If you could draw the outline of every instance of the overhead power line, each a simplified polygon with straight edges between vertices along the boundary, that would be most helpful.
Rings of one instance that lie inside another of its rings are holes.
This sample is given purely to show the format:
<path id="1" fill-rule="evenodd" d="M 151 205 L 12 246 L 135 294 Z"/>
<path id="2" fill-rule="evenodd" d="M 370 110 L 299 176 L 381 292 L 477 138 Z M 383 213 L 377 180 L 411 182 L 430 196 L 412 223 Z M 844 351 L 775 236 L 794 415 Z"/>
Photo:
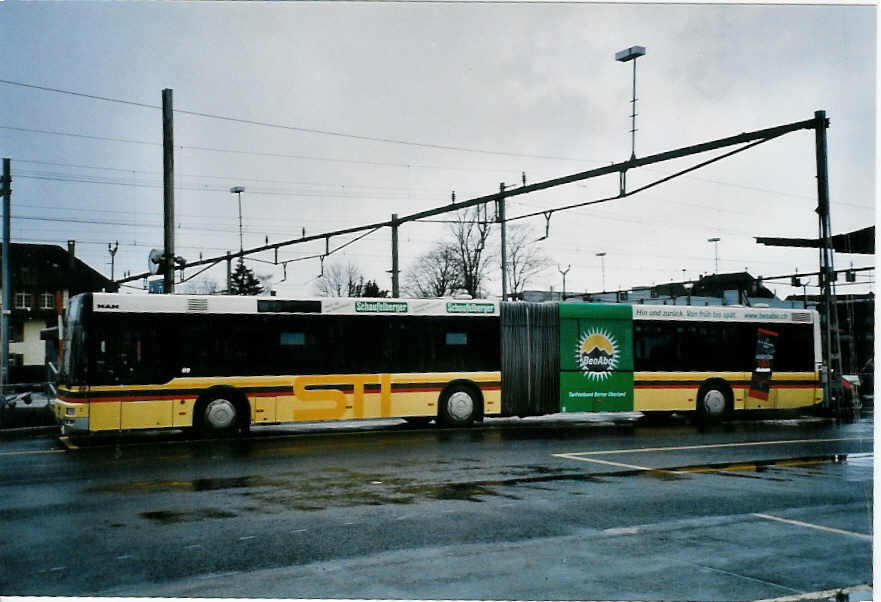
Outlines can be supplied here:
<path id="1" fill-rule="evenodd" d="M 456 166 L 447 166 L 417 163 L 395 162 L 386 162 L 292 154 L 240 150 L 236 149 L 196 146 L 174 145 L 175 150 L 201 151 L 243 155 L 247 156 L 281 158 L 335 163 L 367 165 L 385 167 L 399 167 L 417 169 L 426 169 L 456 171 L 468 171 L 488 173 L 508 173 L 521 171 L 516 169 L 491 167 L 487 168 Z M 155 146 L 163 146 L 158 142 L 90 135 L 70 132 L 47 130 L 4 125 L 0 125 L 0 129 L 32 133 L 70 137 L 95 140 Z"/>
<path id="2" fill-rule="evenodd" d="M 500 151 L 413 141 L 396 138 L 369 136 L 315 128 L 310 128 L 235 117 L 182 109 L 173 109 L 174 113 L 270 128 L 358 140 L 433 149 L 482 154 L 528 158 L 585 162 L 591 160 L 580 158 L 575 158 L 547 155 L 516 153 L 508 151 Z M 28 88 L 102 101 L 161 110 L 162 106 L 115 98 L 8 80 L 0 79 L 0 83 L 8 85 Z"/>

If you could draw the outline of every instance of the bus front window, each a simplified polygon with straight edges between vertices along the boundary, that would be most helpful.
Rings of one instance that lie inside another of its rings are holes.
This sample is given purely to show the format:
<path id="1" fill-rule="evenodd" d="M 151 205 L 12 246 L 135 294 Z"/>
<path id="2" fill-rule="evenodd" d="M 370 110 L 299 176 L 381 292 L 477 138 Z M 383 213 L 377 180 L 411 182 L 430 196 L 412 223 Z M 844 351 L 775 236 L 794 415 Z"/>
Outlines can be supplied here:
<path id="1" fill-rule="evenodd" d="M 84 322 L 87 311 L 88 297 L 84 295 L 77 295 L 70 300 L 65 319 L 62 346 L 62 354 L 61 373 L 58 382 L 71 386 L 84 385 L 86 381 L 86 369 L 88 357 L 86 345 L 87 335 Z"/>

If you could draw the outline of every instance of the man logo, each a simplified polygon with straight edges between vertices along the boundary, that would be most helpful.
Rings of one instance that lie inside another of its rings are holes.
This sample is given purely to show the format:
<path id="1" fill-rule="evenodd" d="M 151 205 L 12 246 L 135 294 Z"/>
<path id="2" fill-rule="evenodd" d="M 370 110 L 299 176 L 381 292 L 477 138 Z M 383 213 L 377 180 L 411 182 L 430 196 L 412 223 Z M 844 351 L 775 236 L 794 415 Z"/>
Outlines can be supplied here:
<path id="1" fill-rule="evenodd" d="M 576 360 L 580 368 L 589 379 L 598 381 L 607 379 L 617 366 L 619 358 L 619 352 L 617 343 L 612 335 L 607 330 L 585 332 L 580 339 L 576 354 Z"/>

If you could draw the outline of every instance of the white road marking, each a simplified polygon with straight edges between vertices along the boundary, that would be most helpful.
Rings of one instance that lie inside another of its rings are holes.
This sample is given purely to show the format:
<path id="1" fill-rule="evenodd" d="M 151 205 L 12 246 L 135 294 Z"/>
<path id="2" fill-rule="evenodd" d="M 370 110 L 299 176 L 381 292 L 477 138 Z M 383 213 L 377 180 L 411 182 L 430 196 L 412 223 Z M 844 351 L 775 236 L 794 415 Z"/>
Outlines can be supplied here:
<path id="1" fill-rule="evenodd" d="M 640 531 L 639 527 L 619 527 L 617 528 L 611 528 L 603 530 L 603 533 L 610 535 L 629 535 L 638 534 Z"/>
<path id="2" fill-rule="evenodd" d="M 872 592 L 872 587 L 865 585 L 846 588 L 829 590 L 801 594 L 797 595 L 778 598 L 759 600 L 755 602 L 806 602 L 821 599 L 834 598 L 839 592 L 847 594 L 867 592 Z"/>
<path id="3" fill-rule="evenodd" d="M 133 557 L 132 555 L 125 554 L 127 555 L 121 555 L 116 557 L 117 560 L 122 560 L 134 558 Z"/>
<path id="4" fill-rule="evenodd" d="M 292 531 L 292 533 L 302 533 L 307 531 L 307 529 L 299 529 Z"/>
<path id="5" fill-rule="evenodd" d="M 58 449 L 56 450 L 44 450 L 22 451 L 4 452 L 0 452 L 0 456 L 16 456 L 33 455 L 46 454 L 61 453 L 65 453 L 68 451 L 65 449 Z"/>
<path id="6" fill-rule="evenodd" d="M 871 541 L 872 537 L 871 535 L 823 526 L 790 519 L 787 519 L 770 515 L 758 513 L 752 515 L 767 520 L 771 520 L 803 527 L 812 528 L 817 530 L 851 536 Z"/>
<path id="7" fill-rule="evenodd" d="M 652 471 L 676 474 L 682 474 L 680 472 L 635 465 L 609 461 L 592 458 L 583 457 L 583 455 L 577 454 L 553 454 L 554 457 L 557 457 L 585 462 L 595 463 L 625 468 L 633 470 L 646 471 Z"/>
<path id="8" fill-rule="evenodd" d="M 242 536 L 244 537 L 239 537 L 239 541 L 245 541 L 249 540 L 256 539 L 256 536 Z"/>

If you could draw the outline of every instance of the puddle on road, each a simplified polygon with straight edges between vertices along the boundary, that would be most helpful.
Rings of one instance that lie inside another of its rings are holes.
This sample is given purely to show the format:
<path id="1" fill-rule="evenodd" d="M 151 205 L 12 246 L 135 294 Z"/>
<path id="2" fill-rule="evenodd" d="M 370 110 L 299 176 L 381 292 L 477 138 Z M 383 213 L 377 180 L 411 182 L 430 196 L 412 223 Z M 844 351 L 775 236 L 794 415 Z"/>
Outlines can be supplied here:
<path id="1" fill-rule="evenodd" d="M 163 524 L 173 524 L 177 523 L 199 521 L 207 519 L 230 518 L 239 516 L 235 513 L 212 508 L 206 508 L 188 512 L 181 512 L 165 510 L 160 511 L 142 512 L 138 515 L 156 523 Z"/>
<path id="2" fill-rule="evenodd" d="M 613 484 L 618 479 L 636 477 L 672 481 L 700 478 L 702 474 L 781 481 L 821 476 L 821 471 L 813 472 L 820 464 L 845 460 L 841 455 L 804 458 L 717 464 L 650 470 L 630 470 L 601 473 L 585 473 L 569 468 L 524 465 L 503 467 L 497 479 L 464 479 L 441 483 L 428 482 L 432 475 L 422 475 L 421 479 L 388 474 L 348 470 L 343 467 L 334 467 L 320 473 L 289 472 L 266 477 L 258 475 L 174 481 L 137 482 L 92 486 L 86 492 L 127 493 L 210 492 L 228 490 L 234 498 L 230 506 L 234 511 L 204 508 L 186 512 L 163 510 L 139 513 L 141 517 L 161 525 L 236 517 L 245 514 L 278 514 L 294 510 L 307 512 L 364 506 L 410 505 L 435 500 L 463 501 L 480 503 L 492 498 L 522 500 L 533 489 L 555 489 L 559 483 L 569 483 L 569 487 L 560 492 L 584 496 L 586 489 L 578 484 Z M 473 465 L 458 469 L 460 475 L 473 474 Z M 444 471 L 444 476 L 455 479 L 456 471 Z M 799 475 L 787 471 L 799 467 Z"/>
<path id="3" fill-rule="evenodd" d="M 148 481 L 94 486 L 86 489 L 87 494 L 100 492 L 111 493 L 145 492 L 178 490 L 187 491 L 211 491 L 228 489 L 274 486 L 285 486 L 288 481 L 269 479 L 259 476 L 244 476 L 229 478 L 209 478 L 186 481 Z"/>

